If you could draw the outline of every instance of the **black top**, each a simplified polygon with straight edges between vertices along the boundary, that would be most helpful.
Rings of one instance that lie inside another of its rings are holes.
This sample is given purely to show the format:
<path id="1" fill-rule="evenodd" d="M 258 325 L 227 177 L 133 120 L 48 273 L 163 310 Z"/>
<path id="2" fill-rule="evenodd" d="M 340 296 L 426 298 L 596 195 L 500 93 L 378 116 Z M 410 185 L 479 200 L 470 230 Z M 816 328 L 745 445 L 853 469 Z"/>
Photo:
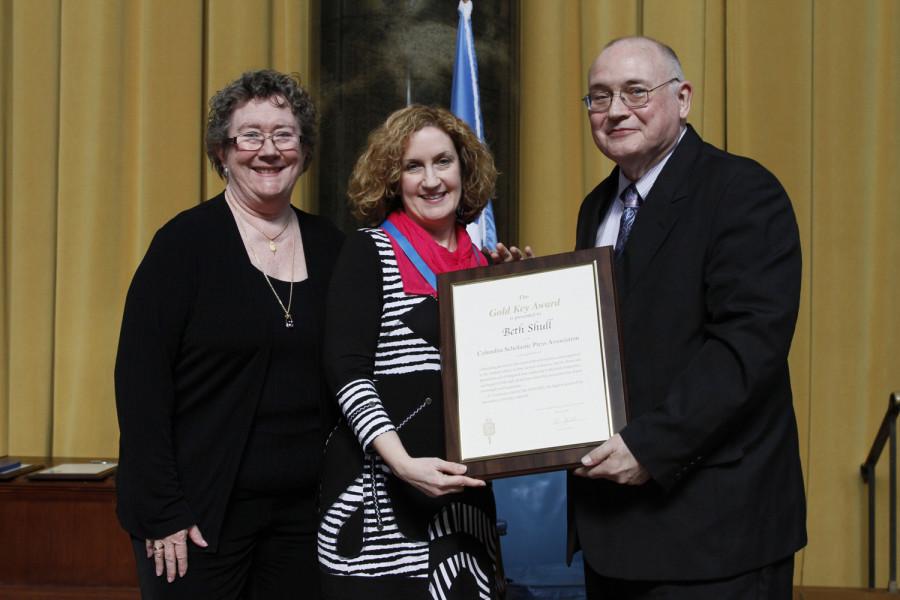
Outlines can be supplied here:
<path id="1" fill-rule="evenodd" d="M 314 309 L 321 301 L 321 292 L 307 280 L 294 283 L 292 307 L 293 328 L 275 326 L 271 332 L 272 352 L 270 364 L 236 482 L 236 489 L 246 492 L 274 493 L 308 491 L 310 506 L 317 485 L 322 448 L 321 428 L 319 414 L 323 390 L 321 382 L 318 356 L 319 350 L 319 316 Z M 269 278 L 285 306 L 291 293 L 291 283 Z M 271 310 L 280 313 L 281 307 L 270 292 Z"/>
<path id="2" fill-rule="evenodd" d="M 304 324 L 291 331 L 299 339 L 288 355 L 284 351 L 284 316 L 260 272 L 251 264 L 230 210 L 221 195 L 179 214 L 157 232 L 131 283 L 126 301 L 115 371 L 116 398 L 121 436 L 117 481 L 119 518 L 124 528 L 139 538 L 160 538 L 197 523 L 213 551 L 217 546 L 220 527 L 255 423 L 259 426 L 249 459 L 255 463 L 273 438 L 287 429 L 270 429 L 268 423 L 277 418 L 279 401 L 293 404 L 291 421 L 305 424 L 296 434 L 318 432 L 319 422 L 309 423 L 323 394 L 318 363 L 325 290 L 343 236 L 328 220 L 296 210 L 304 245 L 309 278 L 294 288 L 302 299 L 293 314 Z M 309 450 L 287 467 L 299 473 L 290 485 L 308 485 L 315 477 L 320 435 L 297 442 Z M 265 397 L 262 419 L 257 423 L 258 406 Z M 242 477 L 242 484 L 254 488 L 258 483 Z"/>

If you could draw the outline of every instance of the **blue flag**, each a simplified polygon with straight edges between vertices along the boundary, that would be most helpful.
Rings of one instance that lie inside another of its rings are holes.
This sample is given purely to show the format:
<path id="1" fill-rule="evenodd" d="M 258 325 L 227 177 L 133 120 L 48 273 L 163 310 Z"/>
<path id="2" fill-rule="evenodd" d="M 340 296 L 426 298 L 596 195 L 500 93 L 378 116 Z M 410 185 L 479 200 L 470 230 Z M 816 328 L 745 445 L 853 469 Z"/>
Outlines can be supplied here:
<path id="1" fill-rule="evenodd" d="M 510 596 L 514 591 L 524 597 L 535 587 L 548 593 L 563 594 L 568 597 L 583 584 L 581 564 L 568 568 L 558 563 L 566 548 L 566 487 L 565 470 L 526 476 L 497 479 L 493 484 L 498 517 L 508 525 L 508 532 L 502 539 L 505 570 L 516 583 L 510 583 Z M 458 6 L 459 20 L 451 99 L 451 111 L 469 125 L 480 139 L 484 141 L 484 134 L 478 87 L 477 62 L 471 24 L 472 0 L 460 2 Z M 473 242 L 482 247 L 494 248 L 497 241 L 492 205 L 488 203 L 479 218 L 467 228 Z M 575 560 L 580 562 L 580 553 Z"/>
<path id="2" fill-rule="evenodd" d="M 471 16 L 473 1 L 460 1 L 458 8 L 459 19 L 451 98 L 451 111 L 470 126 L 480 140 L 484 141 L 484 135 L 479 93 L 477 61 L 471 24 Z M 467 231 L 475 244 L 482 248 L 487 247 L 493 250 L 497 242 L 496 230 L 492 206 L 490 200 L 477 219 L 467 227 Z"/>

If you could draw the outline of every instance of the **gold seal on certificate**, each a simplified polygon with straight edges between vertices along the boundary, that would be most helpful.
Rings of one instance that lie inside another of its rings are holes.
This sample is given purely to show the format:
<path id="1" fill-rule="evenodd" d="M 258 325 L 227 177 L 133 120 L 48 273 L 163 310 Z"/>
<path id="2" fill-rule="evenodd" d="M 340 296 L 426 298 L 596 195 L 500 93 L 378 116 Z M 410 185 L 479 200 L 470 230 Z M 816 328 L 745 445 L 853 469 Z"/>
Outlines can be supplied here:
<path id="1" fill-rule="evenodd" d="M 441 347 L 448 460 L 465 463 L 471 475 L 488 479 L 576 466 L 585 452 L 608 439 L 625 424 L 626 408 L 610 247 L 604 247 L 443 274 L 438 277 L 442 336 Z"/>

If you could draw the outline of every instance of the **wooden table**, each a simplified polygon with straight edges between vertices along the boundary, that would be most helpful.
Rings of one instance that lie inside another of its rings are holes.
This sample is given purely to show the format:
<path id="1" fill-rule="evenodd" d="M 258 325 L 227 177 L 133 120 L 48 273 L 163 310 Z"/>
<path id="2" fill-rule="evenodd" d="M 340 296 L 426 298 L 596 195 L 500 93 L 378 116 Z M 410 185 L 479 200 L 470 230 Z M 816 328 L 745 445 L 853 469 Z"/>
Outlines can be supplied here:
<path id="1" fill-rule="evenodd" d="M 31 481 L 24 475 L 9 481 L 0 481 L 0 598 L 12 600 L 75 599 L 136 600 L 140 599 L 130 538 L 119 526 L 115 513 L 116 500 L 114 476 L 98 481 Z M 22 463 L 41 463 L 47 466 L 68 462 L 85 462 L 91 459 L 21 457 Z"/>

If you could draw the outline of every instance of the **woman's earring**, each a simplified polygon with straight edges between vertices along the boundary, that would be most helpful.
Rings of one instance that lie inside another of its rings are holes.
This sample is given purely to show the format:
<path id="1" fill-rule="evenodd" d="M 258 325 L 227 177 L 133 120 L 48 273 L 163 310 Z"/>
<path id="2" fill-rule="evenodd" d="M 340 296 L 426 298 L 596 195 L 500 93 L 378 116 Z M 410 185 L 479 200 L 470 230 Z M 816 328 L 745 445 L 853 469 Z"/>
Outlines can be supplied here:
<path id="1" fill-rule="evenodd" d="M 224 176 L 228 180 L 230 175 L 229 170 L 227 166 L 225 166 L 224 168 L 223 166 Z"/>

